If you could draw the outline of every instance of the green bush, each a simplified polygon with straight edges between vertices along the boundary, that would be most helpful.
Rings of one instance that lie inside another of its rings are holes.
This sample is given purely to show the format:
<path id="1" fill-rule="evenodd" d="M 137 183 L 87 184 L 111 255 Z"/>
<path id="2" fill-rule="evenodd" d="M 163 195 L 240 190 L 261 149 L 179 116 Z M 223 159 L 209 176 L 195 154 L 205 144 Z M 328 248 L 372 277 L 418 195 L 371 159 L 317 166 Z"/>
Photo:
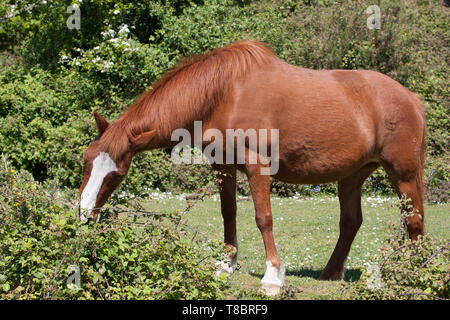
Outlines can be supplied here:
<path id="1" fill-rule="evenodd" d="M 429 202 L 442 202 L 447 200 L 449 180 L 447 172 L 449 137 L 448 47 L 446 43 L 449 35 L 448 12 L 440 2 L 417 0 L 405 2 L 378 0 L 373 2 L 381 8 L 381 29 L 369 30 L 366 25 L 368 2 L 363 0 L 351 1 L 335 0 L 313 1 L 263 0 L 254 2 L 229 0 L 183 1 L 66 1 L 38 3 L 27 0 L 2 2 L 0 10 L 5 17 L 0 28 L 0 48 L 7 51 L 0 58 L 0 138 L 3 142 L 0 151 L 7 154 L 16 167 L 28 170 L 39 181 L 57 179 L 62 186 L 78 187 L 81 181 L 81 153 L 96 135 L 91 111 L 97 110 L 110 120 L 114 121 L 141 92 L 184 56 L 195 54 L 244 38 L 254 38 L 267 42 L 279 57 L 295 65 L 311 68 L 371 69 L 386 73 L 419 95 L 425 103 L 428 125 L 427 141 L 428 149 L 426 177 Z M 212 178 L 210 167 L 187 166 L 171 168 L 166 150 L 139 157 L 134 161 L 132 176 L 123 185 L 138 192 L 139 186 L 164 190 L 194 190 Z M 388 178 L 380 168 L 362 188 L 365 193 L 393 193 Z M 73 3 L 79 3 L 82 15 L 81 30 L 68 30 L 66 7 Z M 271 189 L 281 195 L 316 192 L 318 186 L 304 187 L 293 186 L 273 181 Z M 336 183 L 318 187 L 321 192 L 336 193 Z"/>
<path id="2" fill-rule="evenodd" d="M 352 299 L 412 300 L 427 299 L 450 299 L 450 241 L 436 239 L 429 235 L 419 236 L 418 240 L 412 242 L 407 236 L 406 226 L 403 222 L 400 226 L 390 225 L 388 233 L 394 235 L 379 249 L 378 254 L 374 256 L 370 264 L 366 266 L 359 281 L 344 285 L 344 297 Z M 401 208 L 413 208 L 404 199 L 398 202 Z M 402 221 L 406 221 L 407 213 L 404 213 Z"/>
<path id="3" fill-rule="evenodd" d="M 450 244 L 443 241 L 434 239 L 428 235 L 420 238 L 415 242 L 392 240 L 386 245 L 379 249 L 379 253 L 371 265 L 366 268 L 358 282 L 354 282 L 347 287 L 346 298 L 355 299 L 397 300 L 442 299 L 449 299 L 450 295 L 449 278 L 450 270 L 449 266 L 450 260 Z"/>
<path id="4" fill-rule="evenodd" d="M 218 245 L 205 239 L 193 240 L 192 234 L 188 237 L 179 212 L 163 216 L 140 212 L 107 216 L 100 223 L 84 225 L 79 222 L 74 211 L 69 209 L 64 192 L 52 190 L 51 186 L 44 187 L 33 180 L 30 174 L 25 171 L 16 172 L 4 158 L 0 169 L 0 269 L 0 299 L 215 299 L 223 285 L 223 281 L 215 276 L 213 259 L 222 257 Z M 78 287 L 74 277 L 73 265 L 80 270 L 80 282 Z M 71 197 L 75 196 L 72 192 L 68 192 Z M 111 213 L 117 212 L 110 208 Z"/>
<path id="5" fill-rule="evenodd" d="M 450 155 L 446 154 L 441 157 L 428 156 L 428 165 L 426 169 L 426 179 L 425 183 L 427 190 L 427 199 L 429 203 L 445 203 L 449 201 L 450 195 Z"/>

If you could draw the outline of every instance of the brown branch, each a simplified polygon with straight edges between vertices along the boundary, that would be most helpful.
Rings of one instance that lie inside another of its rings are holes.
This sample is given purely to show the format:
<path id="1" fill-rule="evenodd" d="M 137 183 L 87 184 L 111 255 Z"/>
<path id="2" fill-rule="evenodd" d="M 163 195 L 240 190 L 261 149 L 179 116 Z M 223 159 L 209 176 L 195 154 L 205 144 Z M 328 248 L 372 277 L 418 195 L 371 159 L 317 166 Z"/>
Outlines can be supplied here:
<path id="1" fill-rule="evenodd" d="M 444 251 L 450 246 L 450 242 L 444 246 L 438 249 L 422 264 L 420 268 L 422 268 L 426 266 L 433 258 L 440 254 Z"/>
<path id="2" fill-rule="evenodd" d="M 54 275 L 50 285 L 47 291 L 47 298 L 48 298 L 53 287 L 53 284 L 57 276 L 58 275 L 62 265 L 66 257 L 67 256 L 63 256 L 63 258 L 61 260 L 54 273 Z"/>

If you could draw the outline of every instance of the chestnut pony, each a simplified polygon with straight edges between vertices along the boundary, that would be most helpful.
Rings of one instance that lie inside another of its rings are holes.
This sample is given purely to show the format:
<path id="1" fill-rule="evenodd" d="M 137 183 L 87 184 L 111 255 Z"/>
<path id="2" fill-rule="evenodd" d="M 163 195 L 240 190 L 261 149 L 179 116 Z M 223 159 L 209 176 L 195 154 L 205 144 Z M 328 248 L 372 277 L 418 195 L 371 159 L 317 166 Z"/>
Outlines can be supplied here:
<path id="1" fill-rule="evenodd" d="M 240 41 L 198 56 L 186 59 L 169 71 L 147 91 L 140 96 L 115 122 L 111 124 L 94 111 L 99 134 L 84 153 L 83 181 L 79 193 L 79 204 L 83 212 L 95 221 L 100 208 L 126 175 L 133 157 L 136 153 L 157 148 L 173 147 L 177 142 L 171 141 L 171 133 L 176 129 L 182 128 L 193 132 L 193 121 L 202 121 L 204 131 L 213 127 L 223 132 L 227 129 L 279 129 L 279 170 L 272 177 L 281 181 L 298 184 L 318 184 L 337 181 L 340 206 L 340 235 L 333 253 L 320 278 L 325 280 L 340 279 L 343 273 L 344 264 L 355 236 L 362 222 L 361 203 L 361 187 L 366 178 L 380 165 L 386 170 L 399 196 L 405 195 L 411 200 L 416 213 L 408 217 L 407 226 L 410 237 L 414 239 L 423 233 L 424 219 L 423 194 L 423 171 L 425 148 L 425 119 L 422 103 L 413 93 L 389 77 L 373 71 L 355 70 L 312 70 L 296 67 L 278 59 L 266 45 L 257 41 Z M 284 272 L 274 241 L 270 200 L 269 175 L 261 175 L 261 169 L 268 163 L 248 163 L 242 164 L 212 164 L 221 177 L 220 189 L 221 209 L 224 225 L 224 241 L 230 253 L 229 260 L 218 264 L 221 272 L 232 272 L 236 266 L 237 249 L 236 232 L 236 169 L 245 172 L 248 178 L 255 210 L 256 224 L 261 232 L 265 247 L 267 269 L 261 283 L 268 294 L 277 294 L 283 283 Z M 247 148 L 245 153 L 256 152 Z"/>

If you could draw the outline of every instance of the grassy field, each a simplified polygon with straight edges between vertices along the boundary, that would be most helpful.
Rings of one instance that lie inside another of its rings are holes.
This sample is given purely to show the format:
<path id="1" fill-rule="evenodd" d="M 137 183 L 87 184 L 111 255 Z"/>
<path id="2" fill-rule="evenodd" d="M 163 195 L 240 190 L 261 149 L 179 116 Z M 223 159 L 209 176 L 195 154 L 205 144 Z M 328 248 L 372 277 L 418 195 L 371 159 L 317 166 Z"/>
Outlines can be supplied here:
<path id="1" fill-rule="evenodd" d="M 274 235 L 279 254 L 286 268 L 285 293 L 281 298 L 302 299 L 340 299 L 342 291 L 342 281 L 317 281 L 335 246 L 339 233 L 339 205 L 337 197 L 321 197 L 305 199 L 295 198 L 273 198 L 272 204 L 274 223 Z M 265 270 L 265 254 L 261 236 L 255 223 L 253 203 L 246 198 L 238 202 L 237 226 L 239 249 L 238 258 L 239 268 L 235 273 L 228 277 L 229 289 L 223 292 L 223 299 L 264 299 L 257 290 Z M 363 197 L 363 224 L 354 242 L 347 261 L 344 281 L 350 282 L 359 280 L 363 267 L 390 235 L 387 226 L 391 223 L 399 224 L 400 214 L 396 206 L 394 198 L 376 197 Z M 196 204 L 185 216 L 185 222 L 210 239 L 223 240 L 223 229 L 219 197 L 215 195 Z M 426 232 L 438 238 L 449 239 L 450 220 L 448 216 L 450 204 L 426 206 Z M 168 212 L 185 209 L 186 203 L 183 196 L 176 196 L 165 193 L 155 193 L 145 205 L 147 209 Z"/>

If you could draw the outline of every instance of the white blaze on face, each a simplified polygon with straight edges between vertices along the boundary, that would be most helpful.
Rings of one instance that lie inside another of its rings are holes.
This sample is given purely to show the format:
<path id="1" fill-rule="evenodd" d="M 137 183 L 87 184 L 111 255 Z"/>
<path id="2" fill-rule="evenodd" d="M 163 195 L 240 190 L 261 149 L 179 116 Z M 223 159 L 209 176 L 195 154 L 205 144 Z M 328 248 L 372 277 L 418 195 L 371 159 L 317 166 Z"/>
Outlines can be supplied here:
<path id="1" fill-rule="evenodd" d="M 81 208 L 80 219 L 83 221 L 87 221 L 87 218 L 96 204 L 97 196 L 103 183 L 105 176 L 111 172 L 117 171 L 117 167 L 114 161 L 110 158 L 109 154 L 104 152 L 100 152 L 93 162 L 93 165 L 89 179 L 81 195 L 80 200 L 80 210 Z"/>

